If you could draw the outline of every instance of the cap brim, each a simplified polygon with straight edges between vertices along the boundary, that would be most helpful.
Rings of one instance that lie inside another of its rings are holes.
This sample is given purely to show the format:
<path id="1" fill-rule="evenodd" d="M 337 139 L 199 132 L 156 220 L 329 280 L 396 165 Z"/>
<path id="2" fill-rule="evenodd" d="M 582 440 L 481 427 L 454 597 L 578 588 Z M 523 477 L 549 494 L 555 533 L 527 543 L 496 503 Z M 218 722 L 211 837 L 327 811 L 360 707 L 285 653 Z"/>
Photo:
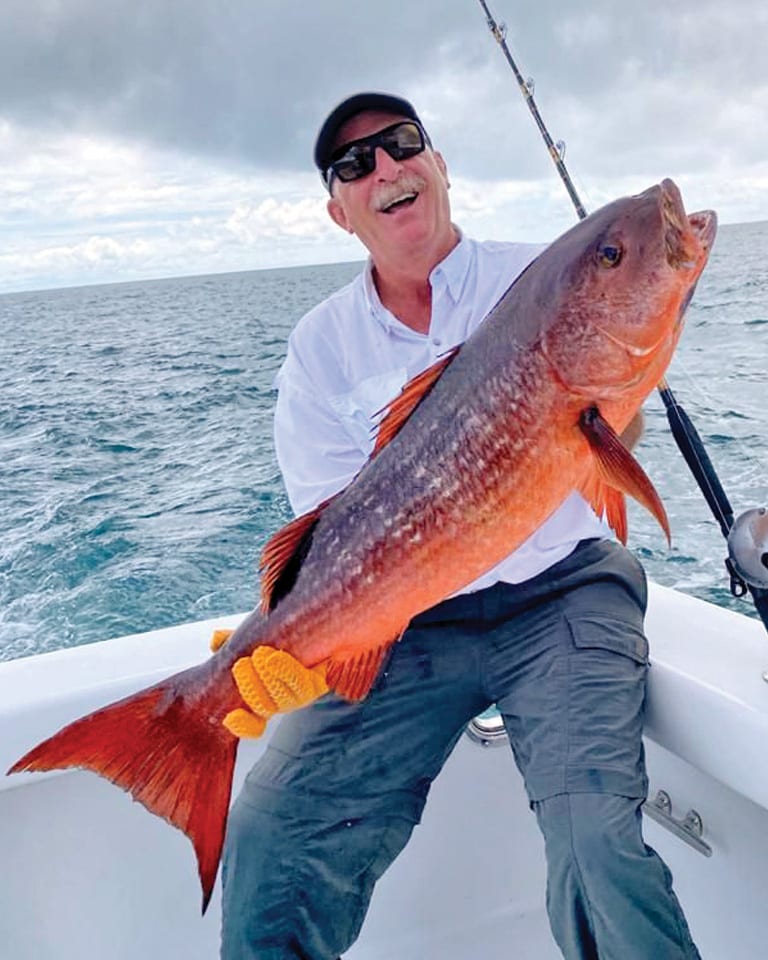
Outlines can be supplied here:
<path id="1" fill-rule="evenodd" d="M 329 165 L 336 142 L 339 129 L 351 118 L 364 111 L 376 111 L 394 114 L 421 123 L 412 104 L 403 98 L 383 93 L 369 92 L 354 95 L 341 102 L 328 116 L 319 131 L 314 148 L 314 162 L 320 172 L 324 175 Z"/>

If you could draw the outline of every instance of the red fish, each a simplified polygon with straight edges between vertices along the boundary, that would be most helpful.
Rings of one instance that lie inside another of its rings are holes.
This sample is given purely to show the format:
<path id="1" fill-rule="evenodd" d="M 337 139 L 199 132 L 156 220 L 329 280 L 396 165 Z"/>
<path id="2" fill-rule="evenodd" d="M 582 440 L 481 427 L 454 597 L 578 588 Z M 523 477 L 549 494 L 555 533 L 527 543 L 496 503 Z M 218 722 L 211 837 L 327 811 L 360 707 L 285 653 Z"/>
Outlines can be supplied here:
<path id="1" fill-rule="evenodd" d="M 243 705 L 231 674 L 232 664 L 261 645 L 287 651 L 309 668 L 323 663 L 330 688 L 354 700 L 366 696 L 388 648 L 399 639 L 412 617 L 471 583 L 527 539 L 575 489 L 583 493 L 626 539 L 625 493 L 633 495 L 651 510 L 669 534 L 659 495 L 618 438 L 665 372 L 681 332 L 683 314 L 707 260 L 716 230 L 716 216 L 709 211 L 686 216 L 677 187 L 668 179 L 637 196 L 614 201 L 565 233 L 527 268 L 467 342 L 417 378 L 392 405 L 382 423 L 373 456 L 348 488 L 307 516 L 294 520 L 267 544 L 263 557 L 262 612 L 249 615 L 222 649 L 208 661 L 71 724 L 20 759 L 10 772 L 78 766 L 91 769 L 127 790 L 146 807 L 188 834 L 196 850 L 205 908 L 215 880 L 223 840 L 238 740 L 221 724 L 224 715 Z"/>

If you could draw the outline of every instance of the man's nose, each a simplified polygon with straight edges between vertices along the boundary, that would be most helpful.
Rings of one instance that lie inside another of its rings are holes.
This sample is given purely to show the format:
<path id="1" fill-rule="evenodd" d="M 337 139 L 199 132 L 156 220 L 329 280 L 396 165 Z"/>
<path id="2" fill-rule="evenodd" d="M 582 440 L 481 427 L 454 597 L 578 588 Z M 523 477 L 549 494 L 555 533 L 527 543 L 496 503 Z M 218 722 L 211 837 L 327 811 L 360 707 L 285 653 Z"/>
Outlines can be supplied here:
<path id="1" fill-rule="evenodd" d="M 385 180 L 394 179 L 399 175 L 402 168 L 401 162 L 393 159 L 386 150 L 381 147 L 376 147 L 375 152 L 375 170 L 378 177 Z"/>

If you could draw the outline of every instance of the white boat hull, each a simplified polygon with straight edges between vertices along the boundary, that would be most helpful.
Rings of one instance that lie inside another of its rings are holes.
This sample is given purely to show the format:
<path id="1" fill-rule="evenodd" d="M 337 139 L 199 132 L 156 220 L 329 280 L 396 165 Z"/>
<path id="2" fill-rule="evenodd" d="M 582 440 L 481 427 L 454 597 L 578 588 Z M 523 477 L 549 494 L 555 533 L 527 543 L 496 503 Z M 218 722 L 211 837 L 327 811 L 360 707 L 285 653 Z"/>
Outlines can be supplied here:
<path id="1" fill-rule="evenodd" d="M 703 819 L 703 839 L 712 849 L 708 858 L 646 816 L 645 837 L 668 862 L 702 957 L 752 960 L 765 954 L 762 908 L 768 881 L 768 686 L 760 677 L 768 662 L 768 639 L 759 623 L 662 588 L 652 587 L 648 623 L 652 654 L 647 746 L 652 797 L 660 788 L 670 795 L 677 820 L 694 808 Z M 169 960 L 208 960 L 217 955 L 220 915 L 218 884 L 207 915 L 200 917 L 200 890 L 189 840 L 100 778 L 86 772 L 0 779 L 0 955 L 15 960 Z M 361 939 L 347 955 L 350 960 L 422 960 L 426 957 L 507 959 L 556 960 L 560 956 L 550 937 L 544 906 L 545 875 L 542 843 L 509 749 L 485 748 L 464 737 L 435 784 L 422 822 L 405 852 L 379 884 Z M 236 624 L 236 616 L 0 664 L 0 764 L 4 770 L 26 750 L 70 720 L 205 657 L 211 628 Z M 262 740 L 241 747 L 236 784 L 265 747 Z"/>

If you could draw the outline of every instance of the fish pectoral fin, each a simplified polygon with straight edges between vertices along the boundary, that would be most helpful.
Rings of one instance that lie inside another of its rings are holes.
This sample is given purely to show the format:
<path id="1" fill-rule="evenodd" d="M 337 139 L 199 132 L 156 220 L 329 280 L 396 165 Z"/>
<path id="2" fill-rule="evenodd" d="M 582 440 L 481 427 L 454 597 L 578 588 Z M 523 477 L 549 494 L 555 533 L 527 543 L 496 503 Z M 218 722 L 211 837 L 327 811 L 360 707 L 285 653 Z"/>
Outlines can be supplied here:
<path id="1" fill-rule="evenodd" d="M 626 545 L 627 541 L 628 531 L 625 496 L 621 491 L 607 485 L 597 473 L 593 473 L 581 493 L 590 504 L 595 513 L 600 517 L 604 514 L 609 525 L 614 531 L 621 542 Z"/>
<path id="2" fill-rule="evenodd" d="M 335 497 L 331 497 L 324 501 L 311 511 L 296 518 L 284 526 L 268 540 L 262 551 L 259 563 L 260 579 L 260 609 L 265 615 L 272 610 L 278 601 L 290 591 L 311 543 L 313 530 L 320 516 Z"/>
<path id="3" fill-rule="evenodd" d="M 618 435 L 602 416 L 596 407 L 591 407 L 582 412 L 579 423 L 580 428 L 595 455 L 598 491 L 601 483 L 615 491 L 602 494 L 610 522 L 621 538 L 621 524 L 626 538 L 626 517 L 622 520 L 620 514 L 624 509 L 624 504 L 617 501 L 615 493 L 631 495 L 655 517 L 664 531 L 668 542 L 671 542 L 669 522 L 662 502 L 652 483 L 638 462 L 622 443 Z M 589 489 L 584 493 L 594 506 Z M 620 524 L 618 529 L 613 523 Z"/>
<path id="4" fill-rule="evenodd" d="M 626 545 L 628 537 L 628 528 L 625 496 L 621 491 L 611 487 L 607 487 L 605 494 L 605 512 L 607 521 L 609 525 L 614 531 L 622 544 Z"/>
<path id="5" fill-rule="evenodd" d="M 436 362 L 406 383 L 398 396 L 379 412 L 380 418 L 372 456 L 376 456 L 398 433 L 418 404 L 429 391 L 458 353 L 460 346 L 455 346 Z"/>
<path id="6" fill-rule="evenodd" d="M 326 680 L 330 688 L 348 700 L 359 701 L 366 697 L 376 680 L 387 653 L 394 643 L 401 638 L 404 629 L 397 637 L 379 647 L 351 657 L 343 658 L 330 658 L 326 664 Z"/>

